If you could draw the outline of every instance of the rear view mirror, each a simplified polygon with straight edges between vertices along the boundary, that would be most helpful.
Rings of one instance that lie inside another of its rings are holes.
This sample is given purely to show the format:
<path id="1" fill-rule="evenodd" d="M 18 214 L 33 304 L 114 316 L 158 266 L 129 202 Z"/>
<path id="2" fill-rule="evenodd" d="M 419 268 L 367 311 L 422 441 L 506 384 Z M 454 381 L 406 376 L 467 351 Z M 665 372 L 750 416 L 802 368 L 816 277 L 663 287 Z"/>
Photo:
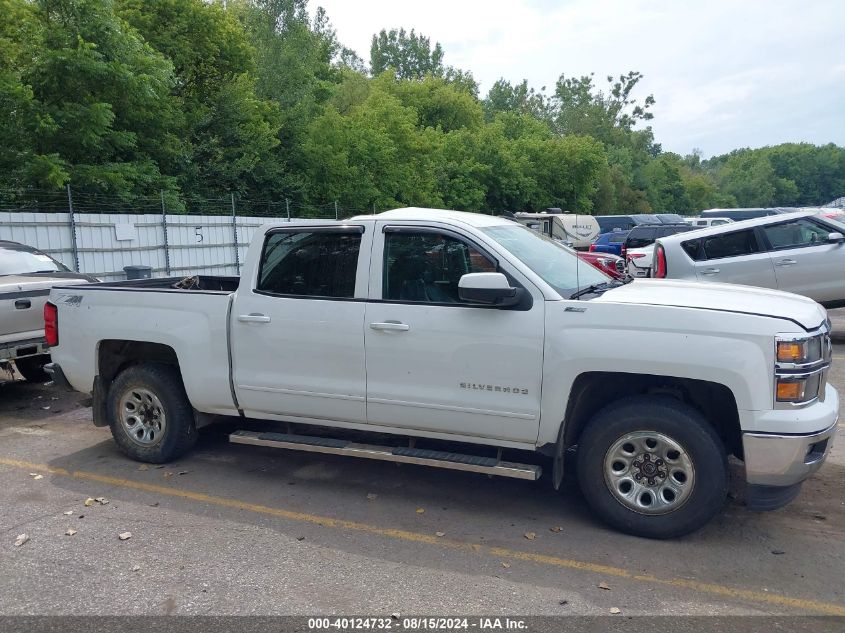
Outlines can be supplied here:
<path id="1" fill-rule="evenodd" d="M 845 235 L 839 232 L 830 232 L 827 237 L 827 241 L 830 243 L 840 243 L 845 241 Z"/>
<path id="2" fill-rule="evenodd" d="M 461 276 L 458 286 L 459 298 L 464 302 L 487 305 L 493 307 L 508 307 L 518 304 L 521 298 L 517 288 L 511 286 L 506 276 L 501 273 L 469 273 Z"/>

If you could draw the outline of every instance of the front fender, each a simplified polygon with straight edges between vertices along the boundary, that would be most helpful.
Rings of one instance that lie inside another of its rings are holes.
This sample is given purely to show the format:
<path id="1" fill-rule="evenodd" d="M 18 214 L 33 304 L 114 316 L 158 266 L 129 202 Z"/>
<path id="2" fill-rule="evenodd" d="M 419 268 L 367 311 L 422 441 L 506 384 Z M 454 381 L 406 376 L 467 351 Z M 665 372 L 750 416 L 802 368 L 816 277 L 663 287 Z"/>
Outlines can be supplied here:
<path id="1" fill-rule="evenodd" d="M 563 301 L 547 303 L 543 398 L 538 444 L 554 443 L 566 411 L 572 386 L 579 375 L 588 372 L 611 372 L 636 375 L 652 375 L 699 380 L 723 385 L 731 391 L 740 410 L 772 409 L 773 343 L 775 334 L 789 329 L 788 323 L 780 319 L 751 315 L 662 306 Z M 614 392 L 607 393 L 608 404 L 614 400 Z"/>

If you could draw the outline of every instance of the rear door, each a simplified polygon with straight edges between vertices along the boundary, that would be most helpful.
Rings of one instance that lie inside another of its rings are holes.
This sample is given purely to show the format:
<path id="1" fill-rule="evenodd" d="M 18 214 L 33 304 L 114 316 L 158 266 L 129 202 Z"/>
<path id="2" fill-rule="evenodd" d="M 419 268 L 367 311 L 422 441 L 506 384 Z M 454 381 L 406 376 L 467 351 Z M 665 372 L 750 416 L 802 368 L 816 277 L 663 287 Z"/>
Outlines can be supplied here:
<path id="1" fill-rule="evenodd" d="M 697 250 L 684 247 L 696 259 L 695 266 L 697 278 L 702 281 L 724 282 L 771 288 L 777 288 L 777 282 L 771 259 L 760 242 L 760 237 L 754 228 L 700 238 L 696 243 Z"/>
<path id="2" fill-rule="evenodd" d="M 828 234 L 837 230 L 811 218 L 799 218 L 789 221 L 762 227 L 762 231 L 770 249 L 769 253 L 777 279 L 777 288 L 809 297 L 820 302 L 845 299 L 845 247 L 840 243 L 827 242 Z"/>
<path id="3" fill-rule="evenodd" d="M 501 264 L 482 246 L 453 229 L 379 222 L 375 233 L 371 273 L 372 281 L 365 322 L 368 418 L 369 424 L 520 442 L 535 442 L 539 426 L 545 307 L 542 295 L 516 272 Z M 505 272 L 514 283 L 535 294 L 532 300 L 512 310 L 467 305 L 458 298 L 458 281 L 465 272 Z"/>
<path id="4" fill-rule="evenodd" d="M 327 419 L 362 423 L 366 421 L 366 390 L 363 329 L 372 223 L 362 223 L 358 225 L 317 227 L 301 226 L 271 230 L 265 237 L 260 265 L 253 279 L 243 279 L 232 306 L 231 323 L 233 376 L 238 402 L 248 417 L 289 417 Z"/>

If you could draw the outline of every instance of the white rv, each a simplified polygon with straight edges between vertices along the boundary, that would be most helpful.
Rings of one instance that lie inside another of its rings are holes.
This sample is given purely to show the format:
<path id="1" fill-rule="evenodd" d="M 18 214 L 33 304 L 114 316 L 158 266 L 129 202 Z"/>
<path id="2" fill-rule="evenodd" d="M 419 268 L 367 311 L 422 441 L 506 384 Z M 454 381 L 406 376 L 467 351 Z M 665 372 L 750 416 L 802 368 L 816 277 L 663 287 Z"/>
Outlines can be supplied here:
<path id="1" fill-rule="evenodd" d="M 600 233 L 600 228 L 597 221 L 593 216 L 586 214 L 544 213 L 516 213 L 515 217 L 518 222 L 536 230 L 545 235 L 570 244 L 577 250 L 587 250 L 591 244 Z"/>

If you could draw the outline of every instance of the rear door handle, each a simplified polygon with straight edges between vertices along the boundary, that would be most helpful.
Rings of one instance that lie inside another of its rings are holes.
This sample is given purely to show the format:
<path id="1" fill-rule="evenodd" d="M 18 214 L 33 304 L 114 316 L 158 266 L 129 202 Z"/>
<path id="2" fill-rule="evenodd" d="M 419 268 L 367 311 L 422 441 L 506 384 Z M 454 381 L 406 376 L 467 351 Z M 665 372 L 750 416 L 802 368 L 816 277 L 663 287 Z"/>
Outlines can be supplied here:
<path id="1" fill-rule="evenodd" d="M 714 275 L 719 273 L 721 269 L 717 268 L 709 268 L 702 271 L 703 276 L 704 275 Z"/>
<path id="2" fill-rule="evenodd" d="M 792 259 L 783 259 L 776 262 L 777 267 L 778 266 L 789 266 L 794 265 L 798 263 L 796 260 Z"/>
<path id="3" fill-rule="evenodd" d="M 389 321 L 387 322 L 377 322 L 368 324 L 372 330 L 392 331 L 410 331 L 410 325 L 396 321 Z"/>
<path id="4" fill-rule="evenodd" d="M 251 314 L 241 315 L 237 317 L 238 321 L 246 323 L 271 323 L 271 317 L 258 313 L 249 313 Z"/>
<path id="5" fill-rule="evenodd" d="M 31 301 L 28 299 L 20 299 L 15 301 L 15 309 L 27 309 L 31 308 Z"/>

